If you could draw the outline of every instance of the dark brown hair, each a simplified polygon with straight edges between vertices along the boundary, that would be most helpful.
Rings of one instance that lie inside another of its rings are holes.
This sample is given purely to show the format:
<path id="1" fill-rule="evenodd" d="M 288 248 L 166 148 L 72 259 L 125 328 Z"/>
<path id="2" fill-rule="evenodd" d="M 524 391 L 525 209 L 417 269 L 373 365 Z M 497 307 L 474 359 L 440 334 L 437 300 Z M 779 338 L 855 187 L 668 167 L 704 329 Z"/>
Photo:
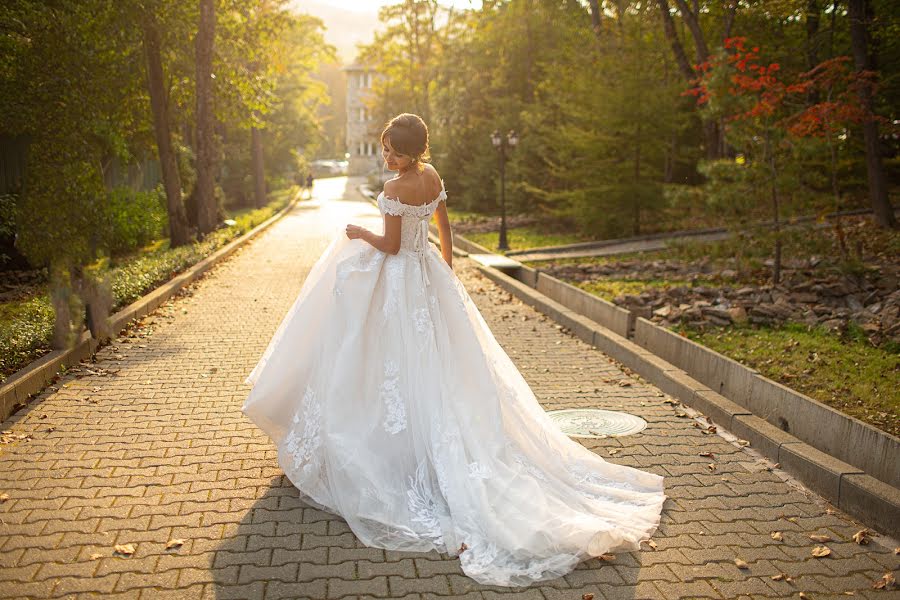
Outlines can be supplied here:
<path id="1" fill-rule="evenodd" d="M 404 113 L 394 117 L 388 122 L 383 131 L 381 137 L 382 145 L 386 137 L 390 142 L 391 146 L 399 153 L 410 156 L 415 164 L 429 160 L 429 138 L 427 126 L 417 114 Z M 417 169 L 421 168 L 421 164 L 416 164 Z"/>

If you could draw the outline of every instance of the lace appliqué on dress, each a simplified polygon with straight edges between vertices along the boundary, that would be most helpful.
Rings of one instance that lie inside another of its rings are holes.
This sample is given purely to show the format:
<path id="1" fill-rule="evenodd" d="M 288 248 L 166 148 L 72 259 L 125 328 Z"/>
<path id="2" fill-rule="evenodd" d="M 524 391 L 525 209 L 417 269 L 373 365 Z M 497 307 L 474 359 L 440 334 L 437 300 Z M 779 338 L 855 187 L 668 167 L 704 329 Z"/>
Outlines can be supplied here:
<path id="1" fill-rule="evenodd" d="M 404 404 L 400 394 L 399 383 L 399 365 L 389 357 L 385 362 L 384 372 L 385 376 L 379 394 L 381 399 L 384 403 L 386 412 L 383 424 L 384 430 L 393 435 L 403 431 L 406 427 L 406 417 Z"/>
<path id="2" fill-rule="evenodd" d="M 343 295 L 342 285 L 352 272 L 361 272 L 371 271 L 375 266 L 380 258 L 383 254 L 370 247 L 363 249 L 353 256 L 345 259 L 337 264 L 335 274 L 335 283 L 332 291 L 335 296 L 339 296 Z"/>
<path id="3" fill-rule="evenodd" d="M 285 439 L 285 447 L 293 459 L 293 465 L 294 469 L 302 472 L 304 476 L 309 477 L 319 465 L 316 451 L 320 445 L 321 413 L 321 405 L 311 386 L 307 384 L 302 403 L 304 411 L 302 420 L 298 413 L 294 415 L 292 423 L 296 426 L 303 422 L 303 434 L 298 436 L 296 427 L 292 428 Z"/>
<path id="4" fill-rule="evenodd" d="M 423 528 L 419 534 L 427 538 L 440 548 L 444 545 L 443 537 L 438 516 L 437 507 L 430 489 L 427 483 L 427 473 L 425 467 L 425 461 L 420 461 L 417 466 L 415 475 L 409 477 L 410 488 L 407 492 L 408 508 L 412 514 L 411 521 L 420 524 Z"/>
<path id="5" fill-rule="evenodd" d="M 489 468 L 482 463 L 476 461 L 468 464 L 468 475 L 470 479 L 486 479 L 491 476 L 491 472 Z"/>
<path id="6" fill-rule="evenodd" d="M 402 257 L 394 255 L 386 257 L 385 272 L 386 298 L 382 309 L 384 317 L 388 317 L 391 315 L 396 315 L 399 307 L 400 297 L 403 290 L 405 270 L 405 262 Z"/>

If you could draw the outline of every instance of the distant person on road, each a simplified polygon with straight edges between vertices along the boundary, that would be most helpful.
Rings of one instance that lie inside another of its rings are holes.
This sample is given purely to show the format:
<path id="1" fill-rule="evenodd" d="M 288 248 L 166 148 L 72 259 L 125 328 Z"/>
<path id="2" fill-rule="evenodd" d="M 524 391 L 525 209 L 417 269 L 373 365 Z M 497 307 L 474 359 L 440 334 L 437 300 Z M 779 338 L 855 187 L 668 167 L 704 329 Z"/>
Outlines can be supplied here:
<path id="1" fill-rule="evenodd" d="M 312 191 L 314 179 L 311 173 L 309 173 L 306 178 L 306 185 L 307 197 L 311 199 L 312 197 Z"/>

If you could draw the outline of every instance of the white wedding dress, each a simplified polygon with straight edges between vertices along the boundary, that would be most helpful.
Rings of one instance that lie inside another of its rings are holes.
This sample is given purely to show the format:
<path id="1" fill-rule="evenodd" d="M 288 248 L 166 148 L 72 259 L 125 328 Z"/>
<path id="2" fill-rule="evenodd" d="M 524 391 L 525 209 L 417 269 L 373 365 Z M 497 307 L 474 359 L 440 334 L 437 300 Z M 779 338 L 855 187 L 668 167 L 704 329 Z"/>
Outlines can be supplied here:
<path id="1" fill-rule="evenodd" d="M 280 466 L 308 504 L 343 517 L 366 546 L 405 551 L 433 550 L 459 557 L 463 572 L 480 583 L 514 587 L 556 578 L 570 572 L 580 561 L 612 551 L 633 551 L 657 529 L 665 496 L 662 476 L 607 462 L 562 433 L 544 412 L 525 380 L 495 338 L 459 279 L 427 237 L 427 223 L 446 194 L 444 190 L 430 203 L 414 206 L 380 195 L 377 204 L 382 214 L 402 215 L 402 246 L 396 255 L 386 254 L 362 240 L 337 235 L 312 268 L 297 297 L 246 382 L 253 385 L 242 411 L 274 441 Z"/>

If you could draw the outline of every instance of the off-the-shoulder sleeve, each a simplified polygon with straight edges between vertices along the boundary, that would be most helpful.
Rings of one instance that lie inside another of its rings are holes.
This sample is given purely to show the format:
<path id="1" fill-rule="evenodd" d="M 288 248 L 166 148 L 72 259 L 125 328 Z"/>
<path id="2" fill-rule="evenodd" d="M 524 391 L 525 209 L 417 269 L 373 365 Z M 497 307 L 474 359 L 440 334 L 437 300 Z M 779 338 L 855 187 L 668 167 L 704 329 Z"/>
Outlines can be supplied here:
<path id="1" fill-rule="evenodd" d="M 387 197 L 381 194 L 378 199 L 378 204 L 379 208 L 384 214 L 388 214 L 396 216 L 402 216 L 404 213 L 404 205 L 398 200 Z"/>

